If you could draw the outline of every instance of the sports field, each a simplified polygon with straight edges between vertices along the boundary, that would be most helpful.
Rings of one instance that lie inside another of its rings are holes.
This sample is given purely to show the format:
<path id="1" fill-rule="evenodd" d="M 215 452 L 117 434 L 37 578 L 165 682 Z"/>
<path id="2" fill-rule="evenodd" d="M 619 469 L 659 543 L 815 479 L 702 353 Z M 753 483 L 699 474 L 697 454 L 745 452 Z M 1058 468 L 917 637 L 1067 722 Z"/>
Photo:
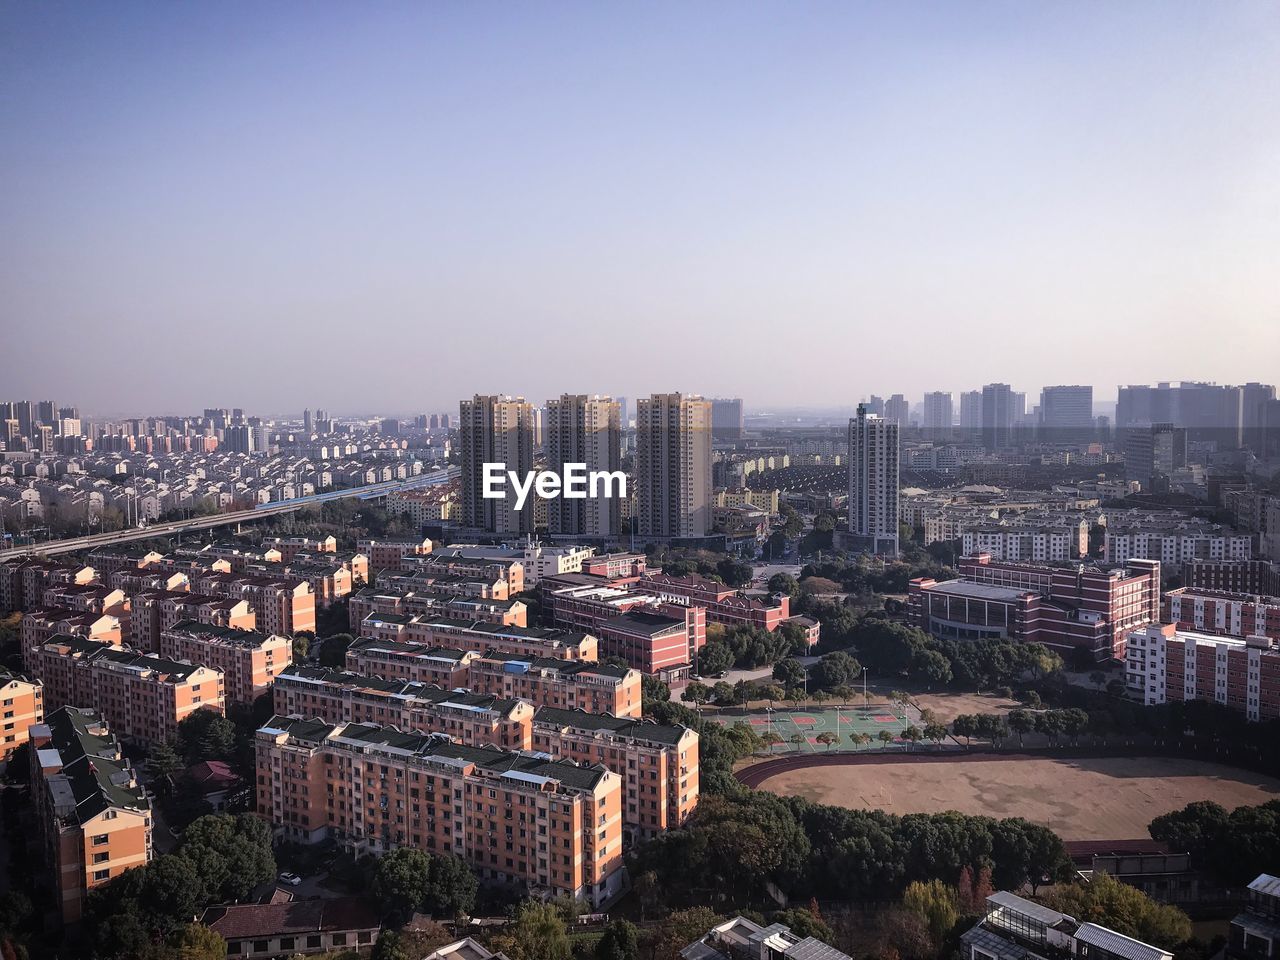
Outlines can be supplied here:
<path id="1" fill-rule="evenodd" d="M 781 739 L 768 751 L 776 754 L 881 748 L 885 745 L 878 737 L 883 730 L 893 734 L 896 742 L 903 729 L 919 720 L 918 710 L 908 705 L 905 721 L 900 704 L 875 704 L 866 707 L 844 706 L 837 708 L 754 711 L 750 713 L 719 713 L 715 719 L 726 727 L 745 722 L 762 737 L 771 732 Z M 867 734 L 872 739 L 869 745 L 857 746 L 849 737 L 857 733 Z M 824 733 L 835 735 L 838 741 L 828 746 L 817 738 Z"/>
<path id="2" fill-rule="evenodd" d="M 1280 780 L 1205 761 L 1163 757 L 1055 759 L 1023 756 L 983 760 L 948 759 L 939 761 L 868 763 L 839 766 L 807 767 L 779 773 L 759 783 L 760 789 L 854 809 L 880 809 L 896 814 L 954 811 L 998 817 L 1018 816 L 1050 827 L 1066 840 L 1142 838 L 1151 819 L 1195 801 L 1212 800 L 1229 809 L 1280 798 Z"/>

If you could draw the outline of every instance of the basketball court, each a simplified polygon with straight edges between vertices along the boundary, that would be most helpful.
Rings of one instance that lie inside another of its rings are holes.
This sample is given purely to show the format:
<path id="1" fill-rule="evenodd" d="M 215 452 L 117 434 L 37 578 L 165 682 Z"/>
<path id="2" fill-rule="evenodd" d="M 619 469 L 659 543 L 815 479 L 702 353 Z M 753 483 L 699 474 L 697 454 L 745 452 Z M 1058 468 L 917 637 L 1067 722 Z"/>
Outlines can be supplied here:
<path id="1" fill-rule="evenodd" d="M 878 704 L 864 707 L 846 706 L 836 708 L 768 709 L 746 713 L 719 712 L 714 719 L 726 727 L 745 722 L 762 738 L 770 732 L 781 740 L 769 748 L 768 752 L 778 754 L 807 751 L 814 752 L 878 748 L 885 745 L 878 736 L 883 730 L 893 734 L 896 743 L 905 728 L 914 723 L 919 726 L 918 710 L 911 706 L 906 707 L 906 718 L 900 705 Z M 824 732 L 837 736 L 837 741 L 829 746 L 816 739 Z M 850 739 L 853 734 L 865 734 L 871 738 L 870 743 L 859 744 Z"/>

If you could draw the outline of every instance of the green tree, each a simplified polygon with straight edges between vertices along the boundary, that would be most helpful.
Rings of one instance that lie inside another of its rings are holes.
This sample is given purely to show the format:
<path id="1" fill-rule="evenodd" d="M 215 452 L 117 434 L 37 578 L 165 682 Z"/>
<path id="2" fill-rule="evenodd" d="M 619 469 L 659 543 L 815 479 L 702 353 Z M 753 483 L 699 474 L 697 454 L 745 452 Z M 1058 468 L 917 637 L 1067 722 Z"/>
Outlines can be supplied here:
<path id="1" fill-rule="evenodd" d="M 693 703 L 696 708 L 709 701 L 711 694 L 710 688 L 704 684 L 698 681 L 691 681 L 686 686 L 681 695 L 681 700 L 687 703 Z"/>
<path id="2" fill-rule="evenodd" d="M 952 732 L 957 736 L 961 736 L 965 737 L 967 746 L 971 741 L 971 738 L 976 731 L 975 719 L 973 715 L 961 714 L 956 717 L 952 723 Z"/>
<path id="3" fill-rule="evenodd" d="M 786 658 L 776 663 L 772 674 L 774 679 L 780 682 L 787 688 L 801 687 L 806 681 L 806 671 L 799 661 L 793 658 Z"/>
<path id="4" fill-rule="evenodd" d="M 1027 710 L 1017 709 L 1009 712 L 1007 716 L 1007 722 L 1009 726 L 1018 736 L 1019 746 L 1023 745 L 1025 735 L 1035 730 L 1036 726 L 1035 715 Z"/>
<path id="5" fill-rule="evenodd" d="M 515 921 L 499 935 L 494 937 L 495 945 L 513 960 L 572 960 L 572 950 L 564 919 L 554 905 L 526 900 L 519 908 Z"/>
<path id="6" fill-rule="evenodd" d="M 856 659 L 844 651 L 835 651 L 825 655 L 814 668 L 814 681 L 818 687 L 828 690 L 849 685 L 861 675 L 862 667 Z"/>
<path id="7" fill-rule="evenodd" d="M 315 637 L 307 631 L 300 631 L 294 635 L 292 642 L 292 657 L 295 662 L 305 661 L 308 655 L 312 641 Z"/>
<path id="8" fill-rule="evenodd" d="M 639 960 L 640 952 L 638 928 L 624 918 L 611 922 L 598 942 L 595 951 L 595 960 Z"/>
<path id="9" fill-rule="evenodd" d="M 698 669 L 704 675 L 713 676 L 727 669 L 733 665 L 733 654 L 725 642 L 713 641 L 706 644 L 698 654 Z"/>
<path id="10" fill-rule="evenodd" d="M 210 896 L 214 901 L 243 900 L 260 884 L 272 880 L 276 871 L 270 827 L 260 818 L 250 814 L 216 814 L 198 818 L 186 828 L 176 854 L 192 863 Z"/>
<path id="11" fill-rule="evenodd" d="M 1046 895 L 1045 900 L 1052 908 L 1069 914 L 1079 920 L 1100 924 L 1123 934 L 1171 951 L 1192 937 L 1191 921 L 1180 909 L 1154 901 L 1136 887 L 1118 881 L 1107 873 L 1095 873 L 1090 883 L 1064 884 L 1056 887 Z"/>
<path id="12" fill-rule="evenodd" d="M 708 907 L 699 906 L 674 912 L 666 918 L 656 932 L 654 939 L 653 960 L 679 960 L 680 952 L 690 944 L 698 941 L 715 927 L 724 922 L 724 918 Z"/>
<path id="13" fill-rule="evenodd" d="M 164 742 L 160 742 L 150 749 L 147 760 L 157 778 L 170 779 L 181 769 L 181 759 L 171 744 Z"/>
<path id="14" fill-rule="evenodd" d="M 799 597 L 800 593 L 799 585 L 796 579 L 788 574 L 780 572 L 771 576 L 767 583 L 767 589 L 774 594 L 781 593 L 793 600 Z"/>
<path id="15" fill-rule="evenodd" d="M 210 928 L 199 923 L 189 923 L 179 928 L 169 939 L 174 951 L 175 960 L 224 960 L 227 955 L 227 945 L 223 937 Z"/>
<path id="16" fill-rule="evenodd" d="M 430 855 L 420 850 L 412 848 L 399 848 L 378 859 L 373 877 L 372 891 L 385 916 L 393 926 L 402 925 L 421 907 L 427 896 L 430 885 L 432 865 Z"/>
<path id="17" fill-rule="evenodd" d="M 902 900 L 903 908 L 923 919 L 935 948 L 939 948 L 959 918 L 959 914 L 956 891 L 936 878 L 925 882 L 917 881 L 909 884 L 904 892 Z"/>
<path id="18" fill-rule="evenodd" d="M 430 876 L 423 905 L 427 911 L 435 915 L 450 918 L 469 913 L 474 908 L 478 887 L 477 878 L 467 863 L 460 858 L 449 854 L 433 854 L 431 858 Z"/>
<path id="19" fill-rule="evenodd" d="M 894 742 L 896 738 L 894 734 L 887 730 L 883 729 L 878 732 L 876 736 L 883 746 L 887 747 Z"/>
<path id="20" fill-rule="evenodd" d="M 339 633 L 328 637 L 323 640 L 318 658 L 320 664 L 329 668 L 339 669 L 345 666 L 346 651 L 354 639 L 349 633 Z"/>
<path id="21" fill-rule="evenodd" d="M 941 745 L 942 741 L 946 739 L 948 734 L 946 726 L 936 721 L 926 724 L 923 730 L 923 734 L 924 738 L 932 741 L 937 745 Z"/>
<path id="22" fill-rule="evenodd" d="M 668 685 L 655 677 L 644 675 L 642 679 L 642 700 L 646 702 L 666 702 L 670 700 L 671 691 Z"/>
<path id="23" fill-rule="evenodd" d="M 184 755 L 188 763 L 195 763 L 202 760 L 226 760 L 232 757 L 236 744 L 236 729 L 234 724 L 220 713 L 211 708 L 202 708 L 192 712 L 178 724 L 177 734 L 178 751 Z"/>

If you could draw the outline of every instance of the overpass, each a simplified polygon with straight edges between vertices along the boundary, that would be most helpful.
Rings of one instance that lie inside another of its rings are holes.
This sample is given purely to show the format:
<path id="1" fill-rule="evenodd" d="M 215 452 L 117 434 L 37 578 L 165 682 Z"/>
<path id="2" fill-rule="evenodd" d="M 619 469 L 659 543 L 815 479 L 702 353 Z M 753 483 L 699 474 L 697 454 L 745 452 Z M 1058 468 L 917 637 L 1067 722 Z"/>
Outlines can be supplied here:
<path id="1" fill-rule="evenodd" d="M 343 499 L 373 500 L 390 494 L 444 483 L 461 475 L 458 468 L 450 467 L 406 480 L 387 481 L 356 487 L 327 491 L 299 498 L 258 505 L 253 508 L 206 516 L 152 524 L 147 526 L 54 541 L 48 541 L 0 550 L 0 560 L 28 556 L 51 556 L 92 549 L 97 547 L 200 531 L 257 520 L 294 511 L 305 507 Z"/>

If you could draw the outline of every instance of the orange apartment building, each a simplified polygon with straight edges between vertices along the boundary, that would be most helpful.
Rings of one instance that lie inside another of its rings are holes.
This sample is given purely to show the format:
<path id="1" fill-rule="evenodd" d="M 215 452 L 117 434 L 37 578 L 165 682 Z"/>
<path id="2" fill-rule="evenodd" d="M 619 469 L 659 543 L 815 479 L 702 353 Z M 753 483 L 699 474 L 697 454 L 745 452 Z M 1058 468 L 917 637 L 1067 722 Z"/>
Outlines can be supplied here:
<path id="1" fill-rule="evenodd" d="M 260 695 L 268 691 L 277 675 L 292 663 L 292 642 L 288 637 L 186 620 L 177 623 L 161 633 L 160 652 L 164 656 L 209 666 L 223 674 L 225 696 L 228 701 L 250 704 Z"/>
<path id="2" fill-rule="evenodd" d="M 460 649 L 487 650 L 576 661 L 595 661 L 597 657 L 597 639 L 589 634 L 555 628 L 530 628 L 482 622 L 464 622 L 433 618 L 373 614 L 362 621 L 360 631 L 362 637 L 431 645 L 445 645 Z"/>
<path id="3" fill-rule="evenodd" d="M 109 615 L 70 610 L 65 608 L 41 608 L 25 613 L 21 625 L 21 636 L 24 664 L 30 669 L 33 652 L 56 635 L 71 635 L 83 637 L 105 645 L 119 647 L 122 641 L 123 631 L 119 618 Z"/>
<path id="4" fill-rule="evenodd" d="M 158 653 L 161 649 L 161 634 L 180 622 L 190 620 L 205 624 L 252 631 L 256 625 L 256 616 L 247 601 L 176 591 L 154 590 L 134 595 L 132 602 L 132 646 L 140 650 Z"/>
<path id="5" fill-rule="evenodd" d="M 226 573 L 207 573 L 191 576 L 192 589 L 200 593 L 247 601 L 255 614 L 257 629 L 265 633 L 292 637 L 296 632 L 316 630 L 315 597 L 306 581 L 298 578 Z"/>
<path id="6" fill-rule="evenodd" d="M 585 766 L 486 747 L 462 746 L 428 734 L 413 734 L 371 725 L 274 717 L 257 732 L 257 810 L 284 836 L 304 842 L 332 837 L 354 853 L 379 853 L 402 846 L 460 856 L 486 881 L 505 883 L 536 895 L 565 896 L 599 907 L 611 902 L 626 889 L 622 847 L 622 778 L 600 765 Z"/>
<path id="7" fill-rule="evenodd" d="M 355 641 L 348 647 L 345 660 L 345 669 L 365 676 L 416 682 L 450 689 L 468 686 L 468 664 L 480 655 L 475 651 L 466 651 L 422 644 L 368 638 Z"/>
<path id="8" fill-rule="evenodd" d="M 185 592 L 191 590 L 187 573 L 153 569 L 119 570 L 107 576 L 107 581 L 111 587 L 122 591 L 132 599 L 140 593 L 158 591 Z"/>
<path id="9" fill-rule="evenodd" d="M 317 667 L 294 666 L 277 676 L 273 691 L 275 712 L 280 715 L 318 718 L 330 723 L 349 721 L 388 726 L 415 733 L 442 733 L 466 745 L 490 745 L 512 750 L 530 749 L 534 707 L 527 703 L 401 680 L 390 680 Z"/>
<path id="10" fill-rule="evenodd" d="M 648 836 L 683 825 L 696 808 L 699 797 L 699 736 L 696 731 L 679 725 L 661 725 L 641 720 L 541 706 L 534 715 L 532 749 L 560 759 L 582 764 L 600 763 L 623 777 L 624 824 L 637 836 Z"/>
<path id="11" fill-rule="evenodd" d="M 82 637 L 56 636 L 36 650 L 32 673 L 43 683 L 46 709 L 68 706 L 94 709 L 121 736 L 146 743 L 166 741 L 176 734 L 178 724 L 195 710 L 207 708 L 224 711 L 223 675 L 214 668 L 114 648 Z"/>
<path id="12" fill-rule="evenodd" d="M 124 643 L 129 641 L 129 616 L 131 607 L 128 595 L 123 591 L 95 582 L 83 584 L 58 584 L 47 587 L 41 598 L 43 608 L 62 608 L 100 615 L 109 615 L 120 619 Z"/>
<path id="13" fill-rule="evenodd" d="M 499 600 L 506 600 L 513 596 L 505 579 L 499 576 L 463 575 L 436 572 L 418 571 L 410 572 L 395 571 L 379 573 L 374 579 L 378 589 L 392 592 L 405 593 L 413 591 L 425 591 L 463 597 Z"/>
<path id="14" fill-rule="evenodd" d="M 40 681 L 30 679 L 0 667 L 0 769 L 6 764 L 14 750 L 29 740 L 28 727 L 43 720 L 44 712 L 43 686 Z"/>
<path id="15" fill-rule="evenodd" d="M 642 680 L 639 671 L 595 662 L 569 661 L 490 651 L 472 660 L 468 665 L 469 687 L 472 691 L 510 699 L 517 698 L 527 700 L 539 707 L 553 707 L 619 716 L 640 718 L 642 708 Z"/>
<path id="16" fill-rule="evenodd" d="M 23 611 L 40 605 L 43 593 L 49 586 L 93 583 L 97 578 L 97 573 L 92 566 L 59 563 L 45 558 L 12 558 L 0 562 L 0 612 L 10 612 Z"/>
<path id="17" fill-rule="evenodd" d="M 521 600 L 501 600 L 449 595 L 433 591 L 409 591 L 403 593 L 367 588 L 352 594 L 348 600 L 349 628 L 358 636 L 363 620 L 371 614 L 417 616 L 433 619 L 457 620 L 470 623 L 478 621 L 509 626 L 527 626 L 527 606 Z"/>
<path id="18" fill-rule="evenodd" d="M 525 571 L 523 559 L 471 556 L 461 552 L 450 552 L 446 550 L 422 556 L 406 557 L 400 562 L 399 569 L 402 573 L 419 577 L 451 577 L 460 579 L 501 583 L 501 599 L 520 594 L 525 588 Z"/>
<path id="19" fill-rule="evenodd" d="M 399 568 L 403 559 L 410 556 L 423 556 L 429 554 L 432 548 L 432 541 L 425 538 L 421 540 L 385 540 L 361 539 L 357 541 L 357 552 L 367 557 L 370 570 L 375 573 L 379 571 L 389 569 L 394 570 Z"/>
<path id="20" fill-rule="evenodd" d="M 132 868 L 145 865 L 152 857 L 152 821 L 149 801 L 129 762 L 124 757 L 107 721 L 88 710 L 65 706 L 31 728 L 31 790 L 44 852 L 43 861 L 51 868 L 64 922 L 73 923 L 81 919 L 87 894 Z"/>
<path id="21" fill-rule="evenodd" d="M 280 537 L 264 539 L 261 544 L 262 550 L 273 550 L 278 553 L 283 563 L 289 563 L 298 553 L 322 553 L 335 554 L 337 550 L 337 540 L 332 536 L 321 538 L 295 537 Z"/>

